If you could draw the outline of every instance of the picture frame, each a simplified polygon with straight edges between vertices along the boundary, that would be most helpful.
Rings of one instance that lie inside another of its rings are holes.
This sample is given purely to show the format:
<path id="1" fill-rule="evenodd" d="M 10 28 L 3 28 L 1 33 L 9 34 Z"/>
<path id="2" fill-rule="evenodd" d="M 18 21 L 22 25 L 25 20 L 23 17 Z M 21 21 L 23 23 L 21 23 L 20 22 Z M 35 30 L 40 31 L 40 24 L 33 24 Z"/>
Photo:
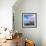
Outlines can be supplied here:
<path id="1" fill-rule="evenodd" d="M 37 13 L 22 13 L 22 27 L 27 28 L 36 28 L 37 26 Z"/>

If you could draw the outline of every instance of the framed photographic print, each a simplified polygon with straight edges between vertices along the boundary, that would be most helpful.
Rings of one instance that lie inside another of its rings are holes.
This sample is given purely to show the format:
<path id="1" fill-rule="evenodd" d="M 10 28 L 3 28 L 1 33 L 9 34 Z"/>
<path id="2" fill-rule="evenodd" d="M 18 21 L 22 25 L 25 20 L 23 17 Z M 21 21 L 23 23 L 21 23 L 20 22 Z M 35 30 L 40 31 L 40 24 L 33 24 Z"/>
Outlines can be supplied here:
<path id="1" fill-rule="evenodd" d="M 32 28 L 36 28 L 37 26 L 37 13 L 22 13 L 22 27 L 27 27 L 28 29 L 28 27 Z"/>

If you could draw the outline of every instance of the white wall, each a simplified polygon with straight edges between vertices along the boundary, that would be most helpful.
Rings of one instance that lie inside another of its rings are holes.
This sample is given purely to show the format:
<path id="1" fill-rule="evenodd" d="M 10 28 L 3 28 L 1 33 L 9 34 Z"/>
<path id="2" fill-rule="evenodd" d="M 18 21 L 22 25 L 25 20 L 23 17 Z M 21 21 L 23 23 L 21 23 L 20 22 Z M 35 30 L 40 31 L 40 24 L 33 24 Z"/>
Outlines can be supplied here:
<path id="1" fill-rule="evenodd" d="M 16 1 L 17 0 L 0 0 L 0 27 L 8 27 L 6 28 L 12 29 L 12 7 Z"/>
<path id="2" fill-rule="evenodd" d="M 41 3 L 41 34 L 42 46 L 46 46 L 46 0 L 42 0 Z"/>
<path id="3" fill-rule="evenodd" d="M 35 42 L 36 46 L 41 46 L 41 1 L 39 0 L 23 0 L 23 2 L 19 4 L 16 5 L 18 5 L 17 8 L 15 4 L 13 7 L 14 17 L 15 23 L 14 21 L 15 26 L 15 30 L 19 31 L 17 32 L 22 32 L 23 33 L 23 37 L 29 39 L 33 40 Z M 28 12 L 33 13 L 31 12 L 36 13 L 37 13 L 37 28 L 22 28 L 22 14 L 23 12 L 27 12 L 30 13 Z"/>

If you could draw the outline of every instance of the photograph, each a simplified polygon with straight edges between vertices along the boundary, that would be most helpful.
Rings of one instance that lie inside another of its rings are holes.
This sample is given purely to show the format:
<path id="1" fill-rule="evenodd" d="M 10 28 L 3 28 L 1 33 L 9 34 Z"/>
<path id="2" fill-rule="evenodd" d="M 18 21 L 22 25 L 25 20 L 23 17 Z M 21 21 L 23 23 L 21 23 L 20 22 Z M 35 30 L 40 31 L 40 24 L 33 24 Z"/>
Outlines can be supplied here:
<path id="1" fill-rule="evenodd" d="M 22 13 L 22 26 L 25 27 L 37 27 L 37 16 L 36 18 L 37 14 L 35 13 Z"/>

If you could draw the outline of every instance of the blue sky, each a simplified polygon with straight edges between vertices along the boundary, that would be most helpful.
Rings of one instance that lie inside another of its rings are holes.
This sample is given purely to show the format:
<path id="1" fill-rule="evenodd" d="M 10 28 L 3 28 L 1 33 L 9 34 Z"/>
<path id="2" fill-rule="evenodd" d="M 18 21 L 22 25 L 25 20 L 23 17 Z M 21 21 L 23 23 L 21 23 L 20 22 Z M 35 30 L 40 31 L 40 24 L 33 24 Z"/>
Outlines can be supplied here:
<path id="1" fill-rule="evenodd" d="M 28 16 L 24 15 L 24 23 L 29 23 L 30 21 L 34 21 L 34 17 L 31 15 L 26 15 Z"/>

